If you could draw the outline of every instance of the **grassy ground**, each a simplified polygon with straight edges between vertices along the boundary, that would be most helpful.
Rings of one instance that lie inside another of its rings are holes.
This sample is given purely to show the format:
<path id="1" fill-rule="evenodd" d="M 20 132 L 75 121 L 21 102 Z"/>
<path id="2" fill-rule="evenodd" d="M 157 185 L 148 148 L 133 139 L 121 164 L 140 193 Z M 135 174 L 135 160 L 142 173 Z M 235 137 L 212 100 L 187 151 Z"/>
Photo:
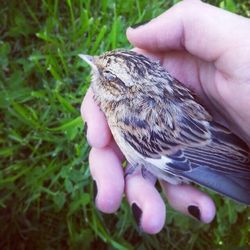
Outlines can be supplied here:
<path id="1" fill-rule="evenodd" d="M 93 204 L 93 187 L 88 168 L 88 154 L 89 148 L 83 134 L 83 125 L 79 112 L 80 103 L 89 85 L 89 71 L 77 56 L 78 53 L 98 54 L 104 51 L 120 47 L 129 47 L 124 32 L 127 26 L 157 16 L 176 1 L 151 0 L 150 4 L 145 0 L 140 1 L 76 0 L 61 1 L 57 0 L 30 1 L 25 0 L 1 2 L 0 37 L 0 241 L 0 249 L 177 249 L 234 249 L 241 246 L 245 249 L 250 246 L 250 211 L 245 207 L 214 195 L 218 210 L 217 217 L 211 225 L 202 225 L 169 209 L 165 229 L 156 236 L 149 236 L 138 232 L 129 207 L 125 200 L 118 212 L 113 215 L 105 215 L 98 212 Z M 246 16 L 250 14 L 250 4 L 248 0 L 235 2 L 231 0 L 219 1 L 214 0 L 210 2 Z"/>

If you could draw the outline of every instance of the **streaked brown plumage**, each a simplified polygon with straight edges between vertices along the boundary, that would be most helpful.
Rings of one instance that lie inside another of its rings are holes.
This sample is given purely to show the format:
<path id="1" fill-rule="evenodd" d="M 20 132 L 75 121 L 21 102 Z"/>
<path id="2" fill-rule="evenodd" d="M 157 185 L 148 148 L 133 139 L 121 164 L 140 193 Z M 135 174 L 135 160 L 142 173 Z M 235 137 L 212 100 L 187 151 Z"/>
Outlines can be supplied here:
<path id="1" fill-rule="evenodd" d="M 135 167 L 141 166 L 159 178 L 174 183 L 178 183 L 183 180 L 189 180 L 193 181 L 246 204 L 250 204 L 250 157 L 249 150 L 244 142 L 225 128 L 214 122 L 211 116 L 196 99 L 192 92 L 171 76 L 158 62 L 154 62 L 143 56 L 131 51 L 121 50 L 115 50 L 96 57 L 82 56 L 92 67 L 92 87 L 96 101 L 105 114 L 115 140 L 129 162 Z"/>

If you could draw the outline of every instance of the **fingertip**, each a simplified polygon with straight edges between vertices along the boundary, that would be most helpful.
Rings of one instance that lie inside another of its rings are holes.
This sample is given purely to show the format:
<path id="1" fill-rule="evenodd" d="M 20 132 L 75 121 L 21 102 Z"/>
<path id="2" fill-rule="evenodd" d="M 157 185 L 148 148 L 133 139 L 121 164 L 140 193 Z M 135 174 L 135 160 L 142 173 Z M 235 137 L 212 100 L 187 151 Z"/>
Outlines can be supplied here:
<path id="1" fill-rule="evenodd" d="M 102 211 L 101 212 L 109 214 L 114 213 L 119 209 L 121 201 L 121 199 L 114 198 L 113 191 L 114 193 L 114 188 L 111 186 L 110 185 L 106 186 L 101 183 L 99 186 L 101 188 L 97 189 L 99 190 L 95 198 L 95 204 L 98 210 Z M 119 197 L 122 197 L 120 194 Z"/>
<path id="2" fill-rule="evenodd" d="M 133 44 L 133 38 L 136 37 L 136 32 L 140 27 L 140 26 L 136 28 L 132 28 L 131 26 L 127 28 L 126 31 L 126 35 L 129 41 L 129 42 Z"/>
<path id="3" fill-rule="evenodd" d="M 88 129 L 86 135 L 88 142 L 92 147 L 98 148 L 102 148 L 106 146 L 111 142 L 112 136 L 108 125 L 106 121 L 104 120 L 102 120 L 102 124 L 98 123 L 95 121 L 90 120 L 88 123 Z"/>
<path id="4" fill-rule="evenodd" d="M 131 27 L 128 27 L 126 30 L 126 36 L 130 44 L 134 45 L 136 48 L 136 45 L 135 45 L 133 37 L 134 37 L 134 33 L 135 29 Z M 135 34 L 136 36 L 136 33 Z"/>
<path id="5" fill-rule="evenodd" d="M 93 178 L 96 182 L 97 190 L 97 194 L 95 200 L 96 205 L 99 210 L 105 213 L 113 213 L 117 211 L 120 205 L 122 198 L 124 190 L 124 178 L 123 171 L 121 165 L 121 161 L 115 153 L 111 147 L 106 147 L 102 149 L 92 148 L 90 152 L 89 157 L 90 171 Z"/>
<path id="6" fill-rule="evenodd" d="M 129 36 L 132 31 L 133 33 L 133 28 L 132 27 L 128 27 L 126 30 L 126 36 L 128 37 Z"/>
<path id="7" fill-rule="evenodd" d="M 201 218 L 202 222 L 208 224 L 212 222 L 215 217 L 216 213 L 216 207 L 214 202 L 209 196 L 205 195 L 200 198 L 199 205 L 200 208 L 202 212 L 201 213 Z"/>
<path id="8" fill-rule="evenodd" d="M 162 199 L 160 199 L 157 201 L 157 205 L 153 206 L 149 202 L 143 209 L 143 211 L 141 221 L 141 226 L 144 231 L 145 232 L 149 234 L 156 234 L 160 232 L 164 226 L 166 217 L 166 208 L 164 203 Z"/>
<path id="9" fill-rule="evenodd" d="M 135 27 L 137 28 L 128 27 L 126 31 L 126 35 L 128 40 L 133 46 L 146 50 L 154 52 L 159 52 L 166 51 L 172 49 L 179 49 L 182 47 L 180 43 L 180 37 L 182 33 L 182 28 L 180 20 L 176 17 L 179 11 L 174 12 L 170 9 L 166 11 L 166 12 L 155 18 L 154 18 L 145 24 Z"/>
<path id="10" fill-rule="evenodd" d="M 160 182 L 166 195 L 170 205 L 176 210 L 193 218 L 199 220 L 204 223 L 210 223 L 214 219 L 216 212 L 215 204 L 211 198 L 206 194 L 195 188 L 191 186 L 186 184 L 178 185 L 174 185 L 164 182 Z"/>
<path id="11" fill-rule="evenodd" d="M 86 123 L 88 128 L 86 132 L 86 137 L 89 143 L 92 147 L 100 148 L 104 147 L 109 144 L 112 138 L 112 136 L 107 122 L 104 113 L 103 113 L 95 102 L 93 97 L 93 93 L 91 89 L 89 89 L 86 94 L 82 103 L 81 108 L 81 114 L 83 119 Z"/>
<path id="12" fill-rule="evenodd" d="M 219 8 L 197 0 L 185 0 L 187 1 L 182 1 L 173 6 L 163 13 L 146 24 L 133 28 L 129 27 L 126 32 L 129 42 L 136 47 L 155 52 L 163 52 L 174 50 L 187 51 L 188 53 L 205 61 L 212 62 L 218 61 L 225 52 L 233 46 L 241 46 L 241 41 L 245 41 L 247 34 L 249 24 L 248 20 Z"/>
<path id="13" fill-rule="evenodd" d="M 165 205 L 160 195 L 156 189 L 151 181 L 146 179 L 138 172 L 131 174 L 133 175 L 128 175 L 126 179 L 125 191 L 129 202 L 135 209 L 136 206 L 136 214 L 134 211 L 135 218 L 141 229 L 145 232 L 149 234 L 155 234 L 161 231 L 165 223 L 166 211 Z"/>
<path id="14" fill-rule="evenodd" d="M 91 100 L 93 97 L 93 93 L 91 89 L 89 88 L 86 93 L 81 104 L 80 110 L 81 114 L 83 120 L 87 121 L 88 115 L 87 116 L 88 112 L 88 109 L 87 109 L 89 105 L 89 102 L 91 102 Z"/>

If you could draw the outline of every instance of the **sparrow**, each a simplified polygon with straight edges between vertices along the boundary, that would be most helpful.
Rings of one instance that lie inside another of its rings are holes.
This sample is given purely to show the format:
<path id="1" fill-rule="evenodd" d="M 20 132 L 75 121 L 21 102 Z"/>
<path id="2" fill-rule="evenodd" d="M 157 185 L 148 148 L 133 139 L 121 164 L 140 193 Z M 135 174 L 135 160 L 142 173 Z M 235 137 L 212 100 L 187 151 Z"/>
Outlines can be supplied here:
<path id="1" fill-rule="evenodd" d="M 92 74 L 91 87 L 93 91 L 95 100 L 105 115 L 114 139 L 133 169 L 140 167 L 143 173 L 150 173 L 159 179 L 175 184 L 186 182 L 192 182 L 208 188 L 218 193 L 250 206 L 250 152 L 248 146 L 237 136 L 224 127 L 215 122 L 213 118 L 197 99 L 194 93 L 173 77 L 159 63 L 133 51 L 121 49 L 107 52 L 99 56 L 78 55 L 92 67 Z"/>

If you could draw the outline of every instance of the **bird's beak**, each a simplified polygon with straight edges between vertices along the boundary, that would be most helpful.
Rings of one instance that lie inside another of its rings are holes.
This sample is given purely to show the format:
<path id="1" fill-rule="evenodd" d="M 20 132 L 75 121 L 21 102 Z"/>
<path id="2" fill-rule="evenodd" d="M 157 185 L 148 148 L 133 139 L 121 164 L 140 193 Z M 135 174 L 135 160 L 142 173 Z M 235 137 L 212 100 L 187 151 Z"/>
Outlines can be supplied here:
<path id="1" fill-rule="evenodd" d="M 95 69 L 97 68 L 95 63 L 94 60 L 94 56 L 87 55 L 83 54 L 79 54 L 78 56 L 91 66 L 94 70 Z"/>

